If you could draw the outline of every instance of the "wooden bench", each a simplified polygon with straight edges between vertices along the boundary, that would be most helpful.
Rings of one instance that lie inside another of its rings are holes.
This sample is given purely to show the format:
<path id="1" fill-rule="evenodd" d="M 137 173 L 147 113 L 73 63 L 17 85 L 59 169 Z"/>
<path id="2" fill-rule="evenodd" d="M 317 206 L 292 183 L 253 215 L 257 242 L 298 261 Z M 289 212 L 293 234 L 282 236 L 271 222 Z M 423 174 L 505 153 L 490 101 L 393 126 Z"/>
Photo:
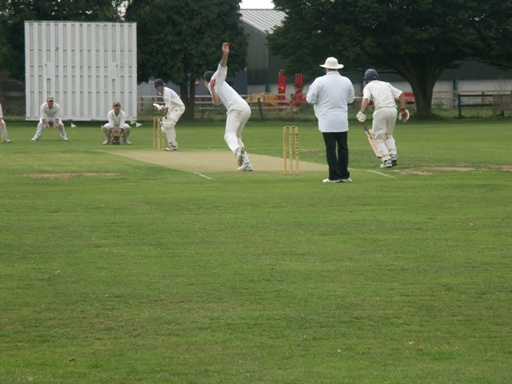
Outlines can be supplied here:
<path id="1" fill-rule="evenodd" d="M 494 117 L 495 119 L 498 114 L 502 116 L 504 116 L 505 112 L 512 112 L 512 94 L 508 94 L 506 95 L 494 95 L 493 98 L 493 119 Z"/>

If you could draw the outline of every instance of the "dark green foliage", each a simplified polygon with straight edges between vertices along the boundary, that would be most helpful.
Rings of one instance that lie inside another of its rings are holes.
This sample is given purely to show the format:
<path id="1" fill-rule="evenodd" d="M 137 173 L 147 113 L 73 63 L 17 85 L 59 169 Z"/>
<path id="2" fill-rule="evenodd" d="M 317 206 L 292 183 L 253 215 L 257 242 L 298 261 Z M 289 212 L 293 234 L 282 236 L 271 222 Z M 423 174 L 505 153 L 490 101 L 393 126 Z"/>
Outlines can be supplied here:
<path id="1" fill-rule="evenodd" d="M 228 65 L 233 74 L 246 65 L 247 42 L 240 19 L 239 8 L 239 0 L 134 0 L 127 6 L 126 21 L 137 21 L 138 41 L 138 81 L 142 82 L 153 78 L 161 78 L 165 81 L 180 85 L 181 97 L 186 104 L 188 113 L 193 114 L 193 106 L 187 101 L 195 96 L 195 79 L 202 79 L 204 71 L 215 69 L 222 56 L 221 46 L 226 40 L 232 44 Z"/>
<path id="2" fill-rule="evenodd" d="M 327 56 L 336 56 L 350 70 L 361 70 L 373 67 L 379 70 L 391 70 L 402 76 L 410 83 L 415 94 L 419 116 L 429 116 L 431 112 L 432 90 L 443 70 L 454 67 L 454 62 L 470 58 L 505 67 L 510 66 L 509 44 L 503 43 L 511 40 L 512 1 L 410 0 L 383 1 L 379 0 L 337 0 L 333 1 L 315 0 L 306 1 L 286 0 L 275 0 L 276 7 L 286 12 L 288 16 L 283 26 L 269 37 L 270 49 L 291 60 L 287 69 L 291 72 L 303 71 L 311 76 L 318 75 L 318 63 L 323 62 Z"/>

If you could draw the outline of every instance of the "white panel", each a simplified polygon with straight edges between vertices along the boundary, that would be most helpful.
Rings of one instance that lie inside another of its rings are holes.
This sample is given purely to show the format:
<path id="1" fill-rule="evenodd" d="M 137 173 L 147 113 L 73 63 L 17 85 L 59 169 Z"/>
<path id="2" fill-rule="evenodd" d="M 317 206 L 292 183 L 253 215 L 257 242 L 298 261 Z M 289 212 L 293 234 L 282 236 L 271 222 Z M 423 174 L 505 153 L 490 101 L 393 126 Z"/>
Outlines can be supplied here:
<path id="1" fill-rule="evenodd" d="M 137 117 L 137 108 L 136 23 L 92 23 L 70 22 L 26 21 L 25 25 L 26 101 L 26 120 L 39 120 L 39 108 L 48 95 L 52 95 L 63 109 L 62 120 L 87 121 L 106 121 L 108 111 L 112 108 L 113 101 L 120 101 L 129 121 L 135 121 Z"/>

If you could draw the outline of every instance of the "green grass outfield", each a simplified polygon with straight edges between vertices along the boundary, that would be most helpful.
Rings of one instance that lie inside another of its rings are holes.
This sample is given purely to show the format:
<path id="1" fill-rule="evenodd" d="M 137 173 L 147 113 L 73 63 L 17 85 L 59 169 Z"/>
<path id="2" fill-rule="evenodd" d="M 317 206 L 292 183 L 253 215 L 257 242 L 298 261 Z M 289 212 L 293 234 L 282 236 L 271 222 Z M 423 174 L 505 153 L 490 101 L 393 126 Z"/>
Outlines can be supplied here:
<path id="1" fill-rule="evenodd" d="M 0 144 L 1 222 L 0 247 L 0 383 L 370 383 L 450 383 L 481 384 L 509 383 L 512 377 L 512 241 L 512 123 L 505 119 L 399 123 L 396 132 L 400 165 L 390 170 L 380 170 L 358 122 L 352 121 L 349 136 L 352 184 L 322 184 L 328 172 L 304 172 L 297 176 L 283 176 L 281 172 L 238 173 L 232 169 L 201 176 L 191 172 L 140 162 L 106 152 L 99 123 L 67 129 L 70 142 L 59 141 L 57 130 L 46 131 L 40 142 L 31 142 L 36 123 L 7 123 L 12 144 Z M 178 135 L 181 151 L 229 151 L 223 140 L 223 122 L 179 124 Z M 282 122 L 248 123 L 243 138 L 250 153 L 282 158 Z M 301 160 L 325 164 L 323 142 L 314 122 L 300 123 Z M 109 152 L 152 149 L 152 132 L 146 125 L 132 130 L 132 146 L 109 146 Z"/>

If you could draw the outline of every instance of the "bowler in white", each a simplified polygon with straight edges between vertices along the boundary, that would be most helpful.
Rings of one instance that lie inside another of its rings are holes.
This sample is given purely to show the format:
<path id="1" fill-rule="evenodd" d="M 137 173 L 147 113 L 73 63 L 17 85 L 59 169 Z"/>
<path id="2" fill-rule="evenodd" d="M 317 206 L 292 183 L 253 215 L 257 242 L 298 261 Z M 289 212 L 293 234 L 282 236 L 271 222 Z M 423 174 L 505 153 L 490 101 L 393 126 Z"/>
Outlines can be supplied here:
<path id="1" fill-rule="evenodd" d="M 247 154 L 242 138 L 242 132 L 251 115 L 251 109 L 249 105 L 226 81 L 228 69 L 227 64 L 230 48 L 229 43 L 225 42 L 222 45 L 223 55 L 216 72 L 208 71 L 204 74 L 204 81 L 212 97 L 213 104 L 218 106 L 222 103 L 227 110 L 227 117 L 224 138 L 231 151 L 236 155 L 239 171 L 253 171 L 252 165 Z"/>

